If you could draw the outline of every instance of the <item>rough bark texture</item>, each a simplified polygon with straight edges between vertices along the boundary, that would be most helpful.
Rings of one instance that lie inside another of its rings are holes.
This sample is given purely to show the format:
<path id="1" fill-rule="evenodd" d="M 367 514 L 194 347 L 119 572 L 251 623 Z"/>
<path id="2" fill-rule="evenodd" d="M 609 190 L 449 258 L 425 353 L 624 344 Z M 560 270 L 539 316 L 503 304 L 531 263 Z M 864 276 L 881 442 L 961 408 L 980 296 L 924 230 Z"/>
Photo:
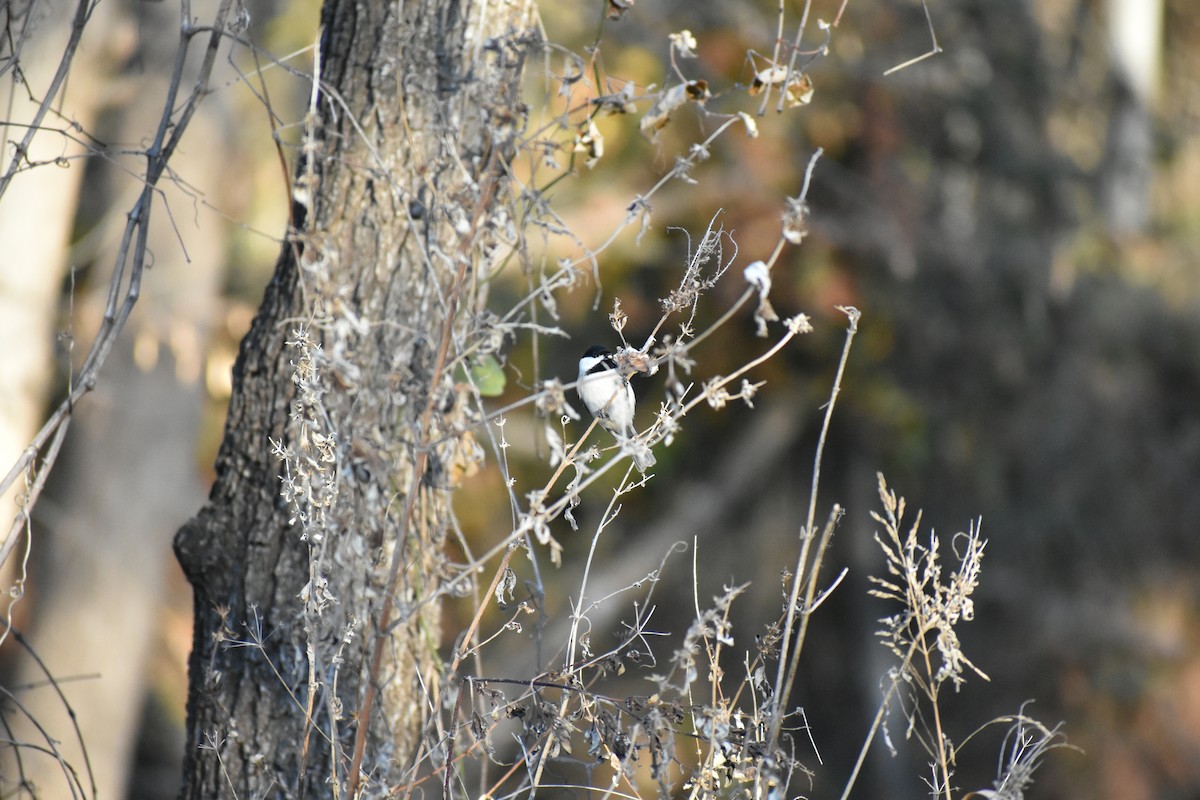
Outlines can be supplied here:
<path id="1" fill-rule="evenodd" d="M 176 551 L 196 593 L 184 797 L 331 797 L 330 780 L 350 787 L 357 729 L 370 688 L 377 689 L 362 765 L 365 795 L 376 796 L 408 780 L 428 709 L 440 707 L 438 600 L 455 574 L 442 555 L 454 463 L 469 449 L 461 434 L 472 419 L 463 391 L 451 378 L 456 354 L 493 338 L 481 320 L 482 294 L 474 279 L 487 272 L 499 230 L 504 157 L 523 123 L 517 93 L 529 4 L 434 0 L 403 4 L 328 1 L 323 12 L 322 90 L 297 177 L 299 229 L 285 248 L 235 367 L 235 387 L 210 502 L 177 534 Z M 300 326 L 307 326 L 313 347 L 294 346 Z M 272 453 L 274 441 L 291 453 L 286 465 Z M 372 679 L 372 655 L 385 654 Z"/>

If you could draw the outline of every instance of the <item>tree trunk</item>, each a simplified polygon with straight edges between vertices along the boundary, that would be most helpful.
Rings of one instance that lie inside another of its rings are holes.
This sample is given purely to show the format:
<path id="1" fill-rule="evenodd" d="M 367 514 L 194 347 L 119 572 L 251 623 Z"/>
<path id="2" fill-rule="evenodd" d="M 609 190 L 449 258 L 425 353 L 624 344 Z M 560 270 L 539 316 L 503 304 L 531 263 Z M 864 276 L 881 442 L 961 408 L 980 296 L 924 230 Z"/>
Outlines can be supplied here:
<path id="1" fill-rule="evenodd" d="M 70 7 L 47 9 L 38 3 L 16 3 L 0 5 L 5 30 L 15 40 L 0 48 L 0 109 L 0 139 L 6 143 L 0 162 L 0 174 L 32 163 L 45 166 L 18 174 L 0 197 L 0 238 L 5 256 L 0 260 L 0 341 L 21 345 L 0 347 L 0 462 L 6 471 L 30 443 L 44 419 L 45 405 L 61 358 L 54 352 L 56 307 L 68 265 L 72 221 L 83 176 L 84 144 L 56 131 L 54 123 L 38 115 L 44 100 L 55 109 L 67 109 L 66 116 L 81 130 L 92 131 L 121 54 L 116 47 L 86 49 L 76 55 L 72 81 L 53 98 L 43 97 L 52 83 L 76 20 Z M 4 544 L 12 521 L 23 511 L 24 478 L 0 494 L 0 545 Z M 116 41 L 113 4 L 106 4 L 89 17 L 100 41 Z M 0 560 L 0 590 L 9 591 L 18 577 L 17 559 Z M 21 160 L 11 161 L 14 149 L 32 125 L 39 126 Z M 32 35 L 12 34 L 28 25 Z M 2 603 L 6 614 L 11 602 L 5 598 Z"/>
<path id="2" fill-rule="evenodd" d="M 17 741 L 41 742 L 38 727 L 59 742 L 55 755 L 82 766 L 84 745 L 99 797 L 125 798 L 146 686 L 145 675 L 163 601 L 171 533 L 204 496 L 190 452 L 196 440 L 202 408 L 201 366 L 228 241 L 228 225 L 210 214 L 178 229 L 165 214 L 153 219 L 146 236 L 158 268 L 117 343 L 91 401 L 80 404 L 46 496 L 56 510 L 36 553 L 40 563 L 36 608 L 26 637 L 41 663 L 19 658 L 15 685 L 39 685 L 47 668 L 55 675 L 96 674 L 97 678 L 69 687 L 70 710 L 53 691 L 31 692 L 23 701 L 30 718 L 16 717 Z M 126 210 L 144 187 L 136 177 L 145 158 L 112 154 L 108 180 L 93 179 L 93 185 L 110 185 L 108 228 L 114 232 L 94 256 L 90 289 L 73 300 L 80 313 L 74 324 L 81 341 L 91 341 L 103 314 Z M 166 181 L 161 194 L 168 207 L 183 208 L 192 203 L 187 191 L 219 200 L 226 182 L 221 176 L 222 130 L 219 96 L 200 106 L 185 140 L 189 145 L 173 159 L 173 171 L 187 181 L 187 189 Z M 144 102 L 107 114 L 106 140 L 129 142 L 154 129 L 162 109 Z M 147 8 L 139 21 L 149 34 L 142 41 L 162 47 L 169 66 L 177 40 L 178 9 L 162 4 Z M 66 790 L 58 757 L 21 752 L 28 779 L 49 793 Z M 121 77 L 146 98 L 166 97 L 168 91 L 162 69 Z M 147 63 L 164 64 L 155 53 L 142 53 Z M 122 634 L 113 637 L 111 621 L 120 620 Z"/>
<path id="3" fill-rule="evenodd" d="M 1117 236 L 1136 235 L 1145 231 L 1152 220 L 1155 159 L 1155 108 L 1160 80 L 1163 41 L 1163 3 L 1159 0 L 1109 0 L 1107 26 L 1116 84 L 1113 88 L 1113 109 L 1106 145 L 1106 157 L 1102 160 L 1103 202 L 1109 230 Z"/>
<path id="4" fill-rule="evenodd" d="M 457 354 L 489 335 L 480 322 L 486 273 L 495 245 L 494 201 L 504 189 L 503 164 L 523 121 L 518 95 L 528 2 L 429 0 L 401 4 L 328 0 L 322 16 L 321 87 L 297 172 L 295 226 L 234 369 L 234 390 L 210 502 L 176 536 L 176 551 L 195 592 L 194 650 L 191 659 L 184 797 L 329 797 L 361 789 L 374 796 L 409 780 L 428 710 L 439 708 L 442 691 L 438 599 L 454 576 L 442 555 L 455 463 L 468 448 L 460 435 L 473 420 L 467 393 L 451 379 Z"/>

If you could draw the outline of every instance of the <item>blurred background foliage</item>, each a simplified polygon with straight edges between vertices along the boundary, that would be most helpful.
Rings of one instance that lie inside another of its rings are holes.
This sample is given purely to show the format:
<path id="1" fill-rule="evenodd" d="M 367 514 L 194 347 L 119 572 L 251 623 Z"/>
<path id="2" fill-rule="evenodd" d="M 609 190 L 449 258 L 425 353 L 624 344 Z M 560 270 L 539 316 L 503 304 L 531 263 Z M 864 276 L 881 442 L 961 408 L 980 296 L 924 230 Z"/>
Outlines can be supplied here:
<path id="1" fill-rule="evenodd" d="M 1199 167 L 1197 21 L 1183 2 L 1132 5 L 1064 1 L 1032 4 L 971 2 L 929 8 L 942 53 L 885 77 L 884 72 L 931 47 L 923 9 L 914 3 L 851 4 L 810 73 L 816 89 L 811 105 L 760 119 L 758 140 L 734 130 L 713 146 L 713 158 L 653 201 L 654 230 L 639 241 L 628 235 L 604 258 L 604 299 L 594 311 L 589 290 L 559 305 L 574 341 L 546 356 L 552 374 L 571 376 L 576 352 L 592 341 L 612 341 L 604 316 L 616 294 L 630 315 L 630 342 L 658 318 L 654 302 L 673 286 L 689 240 L 715 211 L 740 247 L 739 266 L 770 252 L 784 195 L 795 195 L 814 148 L 825 148 L 810 191 L 811 235 L 775 268 L 772 300 L 784 315 L 804 310 L 819 321 L 816 334 L 756 374 L 768 382 L 758 407 L 697 415 L 677 443 L 660 454 L 661 477 L 628 502 L 607 543 L 611 560 L 653 562 L 668 542 L 698 537 L 702 598 L 726 583 L 755 580 L 750 596 L 738 602 L 738 631 L 756 631 L 777 609 L 780 565 L 790 563 L 805 505 L 819 408 L 828 393 L 843 323 L 833 306 L 853 303 L 865 314 L 835 421 L 821 504 L 840 502 L 849 509 L 833 561 L 851 573 L 818 620 L 804 687 L 793 700 L 806 708 L 822 758 L 812 796 L 827 796 L 839 786 L 877 699 L 886 660 L 870 632 L 886 608 L 865 597 L 866 575 L 881 572 L 880 554 L 871 542 L 875 470 L 925 511 L 924 524 L 946 535 L 981 517 L 989 545 L 976 623 L 964 630 L 966 649 L 993 681 L 970 685 L 950 701 L 955 737 L 1031 698 L 1042 720 L 1064 719 L 1071 741 L 1086 751 L 1052 756 L 1034 793 L 1046 797 L 1183 797 L 1200 792 L 1200 664 L 1197 588 L 1200 462 L 1197 171 Z M 754 109 L 742 92 L 754 72 L 745 52 L 767 49 L 776 9 L 772 4 L 664 4 L 639 5 L 622 23 L 606 25 L 597 60 L 610 77 L 663 84 L 666 38 L 685 24 L 699 39 L 698 60 L 679 62 L 687 78 L 704 78 L 714 90 L 711 112 Z M 647 162 L 664 169 L 716 123 L 682 113 L 649 144 L 620 116 L 599 120 L 611 156 L 568 188 L 575 231 L 606 230 L 645 185 Z M 892 760 L 878 746 L 863 796 L 924 796 L 920 756 Z M 724 373 L 761 348 L 749 321 L 698 350 L 701 374 Z M 987 786 L 1000 729 L 961 752 L 960 786 Z M 544 9 L 550 35 L 592 41 L 596 25 L 570 8 Z M 658 598 L 663 608 L 690 608 L 688 566 L 677 562 Z M 705 309 L 710 321 L 741 290 L 736 280 L 720 288 Z M 1145 60 L 1121 40 L 1136 23 L 1149 27 Z M 659 388 L 645 387 L 641 407 L 656 407 Z M 813 14 L 832 19 L 836 3 Z"/>
<path id="2" fill-rule="evenodd" d="M 931 49 L 929 26 L 919 3 L 888 1 L 848 3 L 825 56 L 811 61 L 812 102 L 758 119 L 758 139 L 735 126 L 712 146 L 712 158 L 653 198 L 650 230 L 627 229 L 602 256 L 602 288 L 583 281 L 558 301 L 559 325 L 573 338 L 510 343 L 507 388 L 495 407 L 522 398 L 539 378 L 574 379 L 578 354 L 592 342 L 617 343 L 605 317 L 617 296 L 630 317 L 626 338 L 640 345 L 708 220 L 716 213 L 739 250 L 732 275 L 704 301 L 698 330 L 741 294 L 740 269 L 774 248 L 784 197 L 797 194 L 813 151 L 824 147 L 809 194 L 810 236 L 775 266 L 772 300 L 782 316 L 810 313 L 817 331 L 752 376 L 767 382 L 755 405 L 695 414 L 671 448 L 659 448 L 657 477 L 631 496 L 601 542 L 595 595 L 645 576 L 678 541 L 698 544 L 701 599 L 729 584 L 754 582 L 735 608 L 735 629 L 745 647 L 779 611 L 781 566 L 792 562 L 806 506 L 816 432 L 844 334 L 840 303 L 864 312 L 826 452 L 820 516 L 836 501 L 848 509 L 826 575 L 848 566 L 848 577 L 815 619 L 796 703 L 805 708 L 819 752 L 798 754 L 814 772 L 813 797 L 839 792 L 875 708 L 889 659 L 872 634 L 888 608 L 867 596 L 867 576 L 884 570 L 871 519 L 878 470 L 944 538 L 980 517 L 989 542 L 975 621 L 963 629 L 965 651 L 993 680 L 973 682 L 946 702 L 954 740 L 1032 698 L 1031 714 L 1063 728 L 1082 753 L 1058 751 L 1047 760 L 1032 796 L 1064 798 L 1174 798 L 1200 795 L 1200 273 L 1200 21 L 1188 0 L 1135 4 L 1134 16 L 1152 23 L 1150 69 L 1125 62 L 1115 44 L 1128 24 L 1118 0 L 933 3 L 928 12 L 943 52 L 885 77 L 883 72 Z M 147 316 L 130 328 L 130 353 L 159 352 L 193 340 L 200 369 L 188 383 L 204 396 L 194 436 L 196 481 L 205 482 L 219 440 L 232 358 L 270 274 L 286 214 L 286 191 L 263 104 L 232 69 L 217 99 L 223 140 L 189 142 L 194 149 L 220 147 L 222 179 L 194 214 L 222 228 L 224 272 L 201 333 L 189 340 Z M 640 2 L 619 21 L 603 21 L 601 3 L 548 3 L 542 10 L 549 39 L 590 55 L 608 87 L 670 83 L 667 36 L 688 27 L 699 41 L 697 58 L 678 62 L 686 77 L 707 80 L 718 115 L 758 108 L 745 91 L 756 70 L 746 51 L 769 52 L 778 20 L 775 2 Z M 598 117 L 606 155 L 556 184 L 548 194 L 577 237 L 594 247 L 624 218 L 628 205 L 721 121 L 685 107 L 653 142 L 639 134 L 636 115 Z M 190 594 L 174 566 L 166 524 L 147 544 L 170 572 L 145 684 L 147 710 L 130 797 L 173 796 L 184 693 Z M 510 530 L 504 489 L 493 464 L 465 482 L 455 501 L 468 539 L 480 551 Z M 895 722 L 896 758 L 877 742 L 858 796 L 926 797 L 924 762 Z M 247 35 L 277 57 L 307 48 L 316 32 L 317 2 L 257 8 Z M 692 612 L 691 552 L 672 555 L 656 591 L 658 630 L 683 632 Z M 113 205 L 112 161 L 90 163 L 77 214 L 74 264 L 90 263 L 84 247 Z M 698 378 L 727 371 L 766 348 L 747 316 L 698 348 Z M 505 426 L 520 493 L 548 475 L 541 422 L 521 410 Z M 277 66 L 265 72 L 288 158 L 294 154 L 309 85 Z M 550 631 L 566 617 L 588 542 L 557 529 L 567 553 L 562 570 L 543 569 Z M 959 786 L 986 788 L 994 773 L 1002 728 L 971 741 L 959 754 Z M 530 647 L 531 628 L 500 643 L 512 677 L 544 668 L 554 654 Z M 530 68 L 531 97 L 547 96 L 552 117 L 562 66 L 553 54 Z M 64 508 L 87 497 L 60 479 L 53 503 L 39 509 L 39 524 L 52 535 Z M 514 263 L 497 282 L 492 298 L 498 310 L 527 291 L 527 274 Z M 643 421 L 664 392 L 661 377 L 637 380 Z M 598 488 L 579 511 L 584 532 L 594 525 L 609 496 Z M 469 617 L 465 604 L 447 610 L 448 637 Z M 128 114 L 136 97 L 118 97 L 101 120 Z M 832 20 L 840 3 L 816 3 L 812 16 Z M 163 257 L 148 283 L 185 264 Z M 573 252 L 554 239 L 536 258 Z M 194 494 L 175 510 L 177 524 L 195 509 Z M 150 67 L 127 54 L 126 73 L 143 74 Z M 56 566 L 50 550 L 34 553 L 49 574 Z M 37 596 L 22 622 L 37 626 Z M 800 11 L 789 6 L 786 39 Z M 811 23 L 806 48 L 822 41 Z M 288 63 L 309 70 L 306 52 Z M 596 91 L 590 70 L 579 91 Z M 129 6 L 135 21 L 150 4 Z M 243 50 L 237 67 L 255 68 Z"/>

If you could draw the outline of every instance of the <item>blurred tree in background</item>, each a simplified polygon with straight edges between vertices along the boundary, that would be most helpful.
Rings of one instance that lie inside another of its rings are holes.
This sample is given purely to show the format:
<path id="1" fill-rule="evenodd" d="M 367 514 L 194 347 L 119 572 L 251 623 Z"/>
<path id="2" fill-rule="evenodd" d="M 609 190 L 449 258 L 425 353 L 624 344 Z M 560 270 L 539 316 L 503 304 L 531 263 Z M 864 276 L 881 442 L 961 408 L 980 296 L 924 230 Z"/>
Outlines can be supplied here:
<path id="1" fill-rule="evenodd" d="M 654 197 L 651 228 L 625 231 L 602 256 L 603 300 L 589 282 L 558 298 L 559 326 L 574 338 L 524 340 L 506 354 L 509 381 L 495 408 L 520 399 L 541 378 L 573 379 L 578 352 L 594 341 L 613 342 L 605 317 L 615 296 L 629 315 L 628 340 L 640 343 L 654 321 L 693 239 L 716 212 L 742 252 L 756 259 L 777 241 L 781 198 L 796 193 L 815 147 L 825 148 L 809 193 L 809 237 L 774 266 L 772 300 L 782 316 L 811 312 L 817 332 L 762 369 L 756 408 L 689 416 L 685 435 L 658 451 L 660 477 L 627 498 L 600 551 L 592 594 L 629 586 L 678 541 L 696 542 L 705 565 L 699 594 L 754 580 L 732 614 L 745 639 L 778 612 L 780 571 L 804 515 L 820 406 L 827 399 L 841 333 L 837 304 L 854 304 L 865 313 L 825 455 L 823 500 L 849 509 L 830 559 L 850 572 L 817 616 L 793 703 L 804 707 L 820 757 L 808 796 L 837 795 L 879 700 L 889 657 L 872 634 L 887 609 L 865 593 L 883 561 L 872 540 L 876 471 L 926 509 L 925 524 L 947 535 L 981 516 L 989 553 L 964 647 L 992 681 L 969 683 L 948 705 L 955 740 L 1031 698 L 1040 719 L 1059 720 L 1082 753 L 1061 751 L 1045 762 L 1030 797 L 1186 797 L 1200 788 L 1200 539 L 1199 327 L 1198 323 L 1200 26 L 1186 0 L 1134 4 L 1080 0 L 1000 4 L 971 0 L 951 6 L 850 2 L 809 71 L 812 102 L 758 119 L 759 137 L 722 136 L 694 171 L 695 185 L 675 181 Z M 159 613 L 163 585 L 184 591 L 171 563 L 168 536 L 199 504 L 189 468 L 209 481 L 231 354 L 264 287 L 288 209 L 272 131 L 297 160 L 311 64 L 263 72 L 275 121 L 269 124 L 254 57 L 225 60 L 180 155 L 217 158 L 217 165 L 173 163 L 187 198 L 167 201 L 171 212 L 134 316 L 89 399 L 80 404 L 55 481 L 35 513 L 31 596 L 15 608 L 34 645 L 75 705 L 104 794 L 174 797 L 180 767 L 150 745 L 179 737 L 188 612 Z M 41 378 L 3 381 L 18 402 L 38 404 L 100 320 L 119 232 L 144 166 L 121 158 L 148 145 L 146 82 L 168 70 L 175 44 L 155 55 L 154 18 L 178 31 L 177 8 L 133 2 L 81 52 L 106 57 L 67 86 L 77 105 L 53 121 L 86 129 L 87 170 L 58 142 L 40 160 L 71 159 L 71 170 L 45 166 L 20 175 L 27 184 L 51 175 L 83 182 L 32 223 L 2 224 L 19 207 L 15 183 L 0 199 L 4 252 L 15 254 L 21 230 L 50 252 L 7 257 L 3 269 L 54 276 L 42 299 L 17 303 L 42 315 L 7 335 L 7 353 L 29 355 Z M 710 113 L 735 112 L 777 32 L 775 4 L 640 3 L 597 35 L 598 4 L 541 7 L 548 38 L 576 52 L 599 41 L 584 79 L 670 84 L 666 39 L 686 26 L 699 42 L 686 74 L 725 89 L 706 102 Z M 685 108 L 650 142 L 630 115 L 598 118 L 606 155 L 553 188 L 565 227 L 599 237 L 715 123 Z M 892 725 L 899 759 L 875 743 L 859 796 L 927 797 L 925 755 L 903 742 L 903 725 Z M 466 539 L 482 550 L 500 538 L 494 524 L 509 502 L 494 461 L 460 488 L 456 505 Z M 279 55 L 315 40 L 316 8 L 254 9 L 242 36 Z M 507 429 L 511 474 L 538 475 L 549 447 L 531 413 L 513 412 Z M 564 568 L 545 572 L 548 625 L 563 624 L 587 545 L 564 537 Z M 694 601 L 684 556 L 658 587 L 662 629 L 685 630 Z M 706 369 L 728 374 L 758 343 L 748 319 L 700 348 Z M 1000 730 L 960 754 L 958 784 L 984 787 L 994 774 Z M 44 45 L 50 6 L 35 4 L 27 49 L 0 53 L 31 75 L 33 47 Z M 546 666 L 526 635 L 501 642 L 514 675 Z M 516 270 L 491 286 L 492 308 L 506 308 L 530 289 Z M 2 684 L 32 703 L 36 669 L 13 665 Z M 125 773 L 142 704 L 175 711 L 147 717 L 139 765 Z M 720 284 L 696 324 L 703 329 L 743 289 Z M 460 631 L 473 615 L 470 599 L 449 605 L 444 630 Z M 645 415 L 662 389 L 653 379 L 636 381 Z M 542 94 L 555 71 L 532 64 L 526 82 Z M 603 501 L 588 500 L 578 512 L 582 527 L 596 526 Z M 4 75 L 13 98 L 28 94 L 11 66 Z M 811 16 L 833 21 L 842 4 L 814 5 Z M 114 701 L 114 708 L 83 711 L 85 694 Z M 930 25 L 942 52 L 886 75 L 932 47 Z M 37 425 L 26 421 L 9 456 L 14 459 Z M 17 32 L 19 3 L 0 11 Z M 811 26 L 806 54 L 824 42 Z M 176 649 L 137 637 L 158 633 Z"/>

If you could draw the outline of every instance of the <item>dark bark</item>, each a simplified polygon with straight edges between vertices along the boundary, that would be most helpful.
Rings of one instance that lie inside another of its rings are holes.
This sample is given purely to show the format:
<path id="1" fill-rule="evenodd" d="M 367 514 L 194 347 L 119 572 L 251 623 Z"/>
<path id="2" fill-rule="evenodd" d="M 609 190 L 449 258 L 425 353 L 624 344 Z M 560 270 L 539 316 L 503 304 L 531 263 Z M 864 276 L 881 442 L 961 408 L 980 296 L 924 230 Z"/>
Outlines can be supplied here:
<path id="1" fill-rule="evenodd" d="M 307 196 L 307 221 L 295 227 L 235 367 L 233 395 L 210 502 L 177 534 L 176 551 L 195 592 L 195 630 L 191 669 L 184 797 L 330 796 L 330 779 L 352 789 L 357 744 L 366 744 L 361 766 L 372 794 L 406 781 L 428 707 L 438 707 L 441 686 L 437 599 L 452 571 L 441 554 L 452 486 L 445 466 L 460 456 L 458 435 L 473 419 L 464 397 L 449 377 L 456 351 L 488 333 L 477 326 L 483 300 L 470 276 L 489 267 L 492 210 L 504 180 L 495 153 L 511 147 L 522 116 L 516 101 L 523 45 L 516 41 L 527 11 L 504 5 L 480 14 L 481 2 L 355 3 L 330 0 L 323 11 L 322 93 L 296 183 Z M 293 381 L 304 353 L 289 343 L 303 324 L 321 349 L 309 352 L 316 371 L 304 384 Z M 282 463 L 272 454 L 272 441 L 292 451 L 291 480 L 299 480 L 299 506 L 281 498 Z M 327 581 L 331 603 L 301 592 L 315 576 Z M 356 738 L 356 724 L 369 715 L 370 736 Z"/>
<path id="2" fill-rule="evenodd" d="M 189 666 L 188 735 L 183 797 L 215 797 L 234 790 L 238 796 L 255 796 L 249 762 L 255 752 L 273 752 L 272 769 L 298 775 L 303 714 L 295 709 L 287 716 L 283 688 L 265 661 L 270 658 L 288 679 L 288 689 L 301 689 L 304 682 L 294 653 L 288 653 L 289 667 L 280 662 L 285 648 L 302 643 L 296 596 L 305 581 L 308 558 L 305 545 L 291 531 L 278 494 L 279 464 L 271 457 L 267 439 L 286 436 L 290 393 L 289 367 L 278 320 L 297 309 L 295 260 L 285 251 L 251 330 L 242 343 L 234 374 L 236 389 L 231 399 L 225 438 L 217 460 L 217 479 L 207 505 L 176 534 L 175 551 L 194 591 L 194 640 Z M 246 640 L 245 622 L 272 636 L 269 648 L 230 647 L 223 637 Z M 230 787 L 222 777 L 216 755 L 234 764 L 231 775 L 241 777 Z"/>

